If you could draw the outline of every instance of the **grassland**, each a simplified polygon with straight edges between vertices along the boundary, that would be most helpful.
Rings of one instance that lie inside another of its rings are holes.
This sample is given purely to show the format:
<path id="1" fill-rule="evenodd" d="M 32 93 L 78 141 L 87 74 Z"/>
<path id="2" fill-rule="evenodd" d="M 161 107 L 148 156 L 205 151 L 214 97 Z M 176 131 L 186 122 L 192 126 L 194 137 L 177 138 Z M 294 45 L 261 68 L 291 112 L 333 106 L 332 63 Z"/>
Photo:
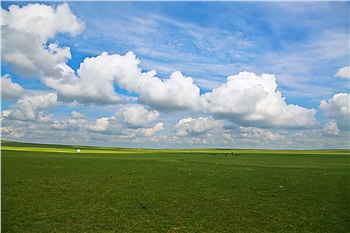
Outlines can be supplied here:
<path id="1" fill-rule="evenodd" d="M 44 145 L 7 142 L 2 142 L 1 169 L 2 232 L 350 232 L 350 171 L 349 166 L 350 152 L 345 150 L 297 151 L 199 149 L 195 150 L 159 150 L 92 147 L 79 147 L 82 151 L 77 154 L 75 146 Z M 243 165 L 243 160 L 247 160 L 247 166 Z"/>

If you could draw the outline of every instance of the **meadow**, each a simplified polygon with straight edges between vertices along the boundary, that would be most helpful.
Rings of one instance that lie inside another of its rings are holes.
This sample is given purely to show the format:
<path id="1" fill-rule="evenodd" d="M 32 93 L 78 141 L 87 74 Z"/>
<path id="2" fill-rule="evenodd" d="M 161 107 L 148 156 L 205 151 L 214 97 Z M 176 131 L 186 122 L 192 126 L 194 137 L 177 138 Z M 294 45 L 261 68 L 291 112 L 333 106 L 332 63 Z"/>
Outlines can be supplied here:
<path id="1" fill-rule="evenodd" d="M 348 150 L 292 151 L 228 149 L 205 149 L 163 150 L 137 149 L 31 144 L 2 141 L 1 154 L 1 232 L 350 232 L 350 166 L 350 154 Z M 77 148 L 82 149 L 79 154 Z"/>

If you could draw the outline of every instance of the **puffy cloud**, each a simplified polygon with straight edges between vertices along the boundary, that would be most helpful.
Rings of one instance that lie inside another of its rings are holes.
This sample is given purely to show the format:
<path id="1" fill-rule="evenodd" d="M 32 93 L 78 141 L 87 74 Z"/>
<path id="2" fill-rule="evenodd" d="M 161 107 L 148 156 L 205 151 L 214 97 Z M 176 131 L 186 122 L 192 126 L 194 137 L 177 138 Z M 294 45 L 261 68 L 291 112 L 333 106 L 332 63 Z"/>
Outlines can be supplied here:
<path id="1" fill-rule="evenodd" d="M 87 129 L 88 121 L 85 119 L 79 118 L 81 119 L 70 119 L 58 121 L 57 120 L 53 122 L 52 127 L 53 128 L 57 130 L 66 131 L 71 131 L 82 132 L 81 130 Z"/>
<path id="2" fill-rule="evenodd" d="M 120 120 L 121 122 L 125 123 L 131 128 L 142 128 L 147 127 L 149 123 L 155 120 L 159 117 L 159 113 L 155 110 L 151 111 L 147 110 L 144 106 L 138 105 L 131 105 L 133 106 L 128 106 L 120 108 L 118 111 L 113 117 L 116 119 Z"/>
<path id="3" fill-rule="evenodd" d="M 72 111 L 71 114 L 74 119 L 82 119 L 86 118 L 86 115 L 75 111 Z"/>
<path id="4" fill-rule="evenodd" d="M 63 100 L 70 101 L 76 100 L 81 103 L 91 103 L 110 104 L 122 102 L 122 98 L 115 93 L 114 85 L 116 84 L 120 87 L 130 92 L 137 93 L 139 102 L 150 106 L 158 110 L 167 112 L 172 111 L 191 110 L 196 108 L 199 100 L 199 88 L 194 84 L 192 78 L 183 76 L 179 71 L 173 72 L 168 79 L 163 80 L 155 76 L 157 71 L 142 72 L 138 65 L 140 62 L 133 52 L 128 52 L 123 56 L 116 54 L 110 55 L 104 51 L 101 55 L 94 57 L 85 59 L 78 71 L 79 78 L 74 75 L 74 71 L 69 68 L 65 67 L 65 74 L 60 77 L 45 77 L 43 81 L 48 86 L 58 91 L 59 98 Z"/>
<path id="5" fill-rule="evenodd" d="M 25 90 L 18 84 L 13 82 L 11 78 L 10 78 L 8 74 L 5 75 L 0 78 L 1 90 L 1 96 L 2 100 L 4 100 L 17 99 L 20 95 L 24 93 Z"/>
<path id="6" fill-rule="evenodd" d="M 8 11 L 2 9 L 2 25 L 8 25 L 17 30 L 36 35 L 40 40 L 43 43 L 49 39 L 54 37 L 58 32 L 65 33 L 69 33 L 74 36 L 82 31 L 83 25 L 77 18 L 70 10 L 69 5 L 65 3 L 61 5 L 58 5 L 55 10 L 53 7 L 42 4 L 29 4 L 21 8 L 16 5 L 11 5 Z"/>
<path id="7" fill-rule="evenodd" d="M 115 93 L 114 85 L 117 84 L 128 91 L 138 94 L 139 102 L 150 106 L 158 110 L 166 112 L 192 110 L 197 108 L 200 96 L 198 87 L 193 84 L 193 79 L 182 75 L 179 71 L 173 72 L 167 80 L 156 77 L 156 71 L 142 72 L 138 66 L 140 62 L 132 52 L 127 53 L 124 57 L 117 54 L 111 55 L 105 53 L 93 58 L 86 58 L 78 70 L 78 77 L 66 63 L 71 57 L 70 48 L 66 47 L 61 48 L 56 44 L 46 44 L 48 40 L 53 38 L 58 33 L 68 33 L 73 36 L 81 32 L 84 26 L 70 10 L 67 4 L 60 5 L 55 8 L 42 4 L 29 4 L 21 8 L 14 5 L 10 6 L 8 11 L 2 9 L 3 15 L 3 51 L 2 55 L 4 61 L 14 64 L 23 73 L 38 73 L 42 76 L 42 80 L 47 86 L 57 90 L 59 99 L 65 101 L 75 101 L 85 104 L 93 103 L 102 104 L 115 104 L 124 101 L 121 97 Z"/>
<path id="8" fill-rule="evenodd" d="M 12 106 L 10 110 L 3 111 L 3 116 L 8 119 L 12 119 L 26 121 L 26 120 L 35 121 L 44 121 L 49 119 L 48 111 L 53 107 L 57 105 L 57 96 L 55 93 L 39 94 L 32 94 L 28 93 L 20 99 Z"/>
<path id="9" fill-rule="evenodd" d="M 336 123 L 334 122 L 330 122 L 324 126 L 323 131 L 326 135 L 338 135 L 340 131 L 338 128 Z"/>
<path id="10" fill-rule="evenodd" d="M 89 126 L 88 129 L 91 131 L 100 132 L 104 132 L 108 130 L 109 123 L 110 125 L 109 119 L 108 117 L 105 117 L 97 119 L 95 123 L 94 124 Z"/>
<path id="11" fill-rule="evenodd" d="M 240 132 L 239 137 L 250 140 L 261 140 L 261 142 L 272 141 L 280 141 L 285 139 L 286 138 L 282 135 L 278 133 L 274 133 L 269 130 L 265 129 L 258 128 L 254 127 L 240 127 Z"/>
<path id="12" fill-rule="evenodd" d="M 136 133 L 137 133 L 142 136 L 151 136 L 155 134 L 155 133 L 164 129 L 163 127 L 163 123 L 160 122 L 158 123 L 153 127 L 151 128 L 142 128 L 137 130 Z"/>
<path id="13" fill-rule="evenodd" d="M 148 72 L 141 72 L 141 70 L 138 66 L 140 62 L 133 52 L 128 52 L 124 57 L 116 54 L 112 55 L 108 55 L 107 53 L 103 53 L 99 56 L 93 59 L 91 65 L 98 63 L 106 69 L 113 75 L 116 82 L 120 87 L 137 94 L 139 102 L 150 106 L 161 111 L 169 111 L 190 110 L 196 108 L 199 98 L 199 88 L 193 84 L 193 78 L 183 76 L 180 71 L 173 72 L 168 79 L 163 80 L 157 77 L 156 76 L 156 71 L 152 70 Z M 104 59 L 104 62 L 99 62 Z M 99 72 L 102 69 L 98 69 Z"/>
<path id="14" fill-rule="evenodd" d="M 153 107 L 161 111 L 167 112 L 176 111 L 193 110 L 197 108 L 200 95 L 199 96 L 200 91 L 198 87 L 194 84 L 192 78 L 183 76 L 179 71 L 174 72 L 170 75 L 169 79 L 162 80 L 154 76 L 155 71 L 146 73 L 140 77 L 138 81 L 139 85 L 139 90 L 135 92 L 139 93 L 139 101 L 143 103 Z"/>
<path id="15" fill-rule="evenodd" d="M 22 132 L 18 132 L 18 128 L 16 128 L 9 126 L 3 126 L 2 125 L 1 130 L 2 137 L 8 137 L 16 140 L 17 139 L 24 137 L 26 135 Z"/>
<path id="16" fill-rule="evenodd" d="M 104 104 L 115 104 L 123 101 L 122 97 L 116 94 L 114 87 L 114 77 L 118 72 L 119 70 L 123 70 L 124 66 L 128 65 L 123 56 L 117 55 L 110 56 L 106 53 L 103 53 L 99 56 L 85 59 L 83 63 L 81 63 L 78 73 L 79 77 L 75 76 L 74 71 L 69 67 L 65 66 L 61 67 L 64 71 L 61 76 L 47 76 L 43 78 L 43 82 L 48 86 L 58 91 L 58 96 L 61 101 L 73 101 L 75 100 L 80 103 L 87 104 L 91 103 Z"/>
<path id="17" fill-rule="evenodd" d="M 196 119 L 189 117 L 190 118 L 185 118 L 180 120 L 175 126 L 175 135 L 180 136 L 192 135 L 205 134 L 213 130 L 222 129 L 224 124 L 225 123 L 221 120 L 216 120 L 211 117 L 200 117 Z"/>
<path id="18" fill-rule="evenodd" d="M 103 117 L 96 120 L 95 123 L 91 124 L 87 127 L 88 131 L 100 133 L 104 134 L 125 135 L 130 135 L 135 136 L 136 134 L 140 136 L 149 136 L 153 135 L 157 132 L 163 130 L 163 123 L 160 122 L 156 124 L 152 123 L 159 117 L 159 113 L 155 110 L 151 111 L 140 105 L 131 105 L 120 108 L 115 114 L 110 117 Z"/>
<path id="19" fill-rule="evenodd" d="M 276 79 L 274 75 L 264 74 L 258 77 L 254 73 L 246 72 L 242 72 L 237 75 L 229 76 L 226 83 L 210 92 L 206 93 L 201 96 L 200 103 L 204 111 L 212 113 L 218 117 L 224 118 L 243 126 L 270 127 L 304 128 L 314 127 L 318 124 L 315 118 L 316 109 L 306 109 L 296 105 L 286 104 L 285 99 L 277 89 Z"/>
<path id="20" fill-rule="evenodd" d="M 323 112 L 326 118 L 335 123 L 337 127 L 341 130 L 349 130 L 350 128 L 350 99 L 349 94 L 345 93 L 338 93 L 340 94 L 336 94 L 328 101 L 322 100 L 319 107 Z"/>
<path id="21" fill-rule="evenodd" d="M 336 74 L 333 76 L 336 77 L 348 79 L 350 79 L 350 66 L 345 66 L 347 67 L 340 68 Z"/>
<path id="22" fill-rule="evenodd" d="M 58 33 L 68 33 L 73 36 L 79 33 L 83 30 L 84 26 L 70 10 L 67 4 L 58 5 L 56 9 L 50 6 L 42 4 L 29 4 L 21 8 L 15 5 L 11 5 L 8 11 L 2 8 L 2 57 L 3 61 L 13 64 L 17 69 L 17 71 L 27 75 L 32 75 L 37 74 L 55 76 L 59 75 L 63 72 L 62 67 L 66 66 L 67 59 L 71 59 L 70 48 L 66 47 L 60 48 L 57 44 L 53 43 L 47 45 L 47 41 L 52 38 Z"/>

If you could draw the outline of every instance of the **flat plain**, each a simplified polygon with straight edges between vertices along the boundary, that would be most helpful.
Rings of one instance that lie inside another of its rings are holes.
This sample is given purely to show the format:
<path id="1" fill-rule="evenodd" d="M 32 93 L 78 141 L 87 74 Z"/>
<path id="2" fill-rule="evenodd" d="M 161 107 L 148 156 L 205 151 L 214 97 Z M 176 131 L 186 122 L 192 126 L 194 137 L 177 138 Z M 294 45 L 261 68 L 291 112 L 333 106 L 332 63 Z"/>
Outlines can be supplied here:
<path id="1" fill-rule="evenodd" d="M 227 149 L 191 149 L 175 150 L 171 149 L 157 150 L 134 148 L 115 148 L 33 144 L 2 141 L 1 153 L 1 224 L 2 232 L 349 232 L 350 228 L 350 150 L 321 150 L 315 151 Z M 77 152 L 78 147 L 82 152 Z"/>

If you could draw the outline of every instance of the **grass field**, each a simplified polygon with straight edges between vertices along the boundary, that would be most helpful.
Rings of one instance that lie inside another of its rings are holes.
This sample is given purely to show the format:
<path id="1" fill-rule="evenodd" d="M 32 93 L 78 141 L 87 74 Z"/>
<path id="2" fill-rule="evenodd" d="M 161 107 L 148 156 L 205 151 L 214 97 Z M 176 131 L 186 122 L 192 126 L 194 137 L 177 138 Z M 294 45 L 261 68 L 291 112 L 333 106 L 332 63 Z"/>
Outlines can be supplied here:
<path id="1" fill-rule="evenodd" d="M 229 150 L 211 149 L 175 150 L 158 150 L 91 147 L 80 147 L 81 153 L 75 152 L 78 147 L 70 146 L 45 145 L 18 143 L 2 141 L 1 161 L 1 215 L 2 232 L 242 232 L 350 232 L 350 152 L 345 150 L 311 151 Z M 229 153 L 235 151 L 235 156 Z M 247 164 L 243 165 L 245 159 Z"/>

